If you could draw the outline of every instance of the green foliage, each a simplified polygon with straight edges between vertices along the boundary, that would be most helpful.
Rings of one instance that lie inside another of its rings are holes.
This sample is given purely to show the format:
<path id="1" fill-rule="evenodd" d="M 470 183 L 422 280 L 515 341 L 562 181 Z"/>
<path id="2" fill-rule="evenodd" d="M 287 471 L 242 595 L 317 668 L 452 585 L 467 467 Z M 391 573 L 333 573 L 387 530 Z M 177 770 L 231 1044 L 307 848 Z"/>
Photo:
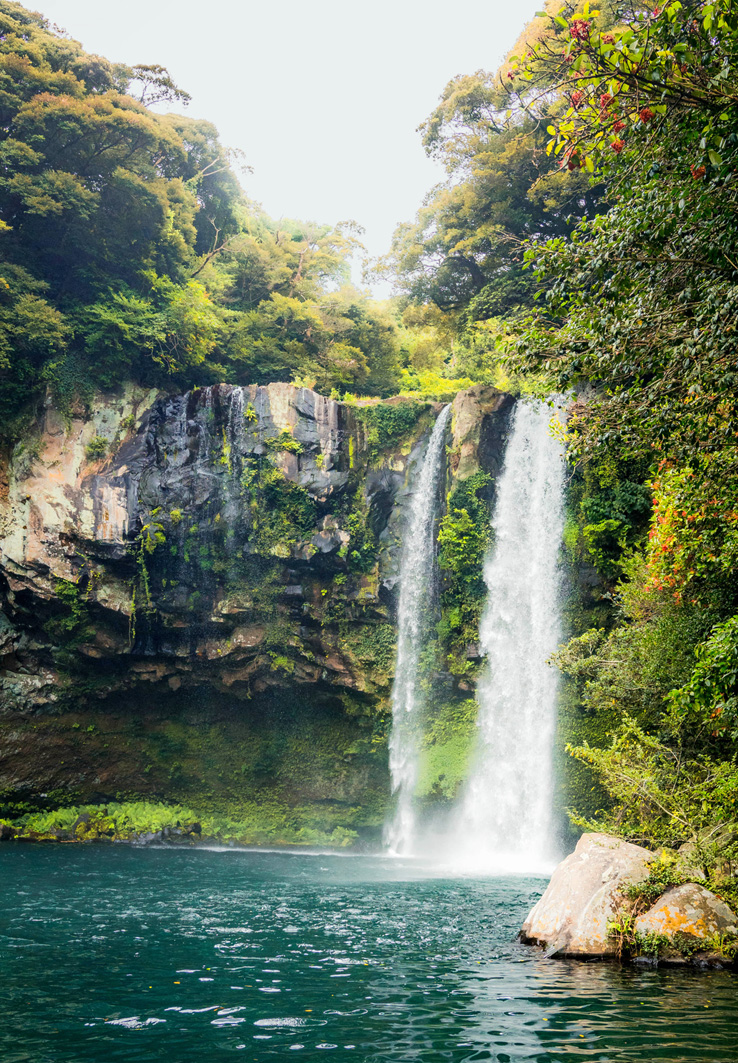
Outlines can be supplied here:
<path id="1" fill-rule="evenodd" d="M 715 626 L 706 640 L 696 648 L 696 663 L 689 681 L 682 687 L 671 692 L 669 698 L 672 708 L 670 716 L 673 726 L 693 742 L 710 743 L 711 738 L 724 747 L 726 741 L 734 747 L 738 747 L 738 615 Z"/>
<path id="2" fill-rule="evenodd" d="M 474 699 L 444 704 L 436 707 L 425 731 L 421 748 L 419 776 L 416 792 L 419 798 L 427 802 L 451 802 L 456 798 L 467 775 L 475 740 L 477 705 Z"/>
<path id="3" fill-rule="evenodd" d="M 701 610 L 676 603 L 670 596 L 646 587 L 647 575 L 643 557 L 636 554 L 627 565 L 629 580 L 620 584 L 618 609 L 614 618 L 620 621 L 612 630 L 591 629 L 573 638 L 554 655 L 553 661 L 578 684 L 582 702 L 587 710 L 612 718 L 614 712 L 617 717 L 634 716 L 645 726 L 659 726 L 667 707 L 670 691 L 688 681 L 694 665 L 694 649 L 704 635 L 710 619 Z"/>
<path id="4" fill-rule="evenodd" d="M 432 400 L 440 402 L 451 402 L 459 391 L 472 387 L 476 381 L 468 377 L 449 378 L 433 371 L 411 371 L 404 368 L 401 373 L 400 386 L 402 395 L 420 400 Z"/>
<path id="5" fill-rule="evenodd" d="M 350 537 L 346 552 L 346 558 L 350 567 L 356 571 L 367 573 L 372 571 L 376 564 L 378 548 L 377 538 L 368 522 L 369 511 L 363 487 L 359 486 L 354 494 L 351 507 L 344 520 L 345 527 Z"/>
<path id="6" fill-rule="evenodd" d="M 105 456 L 108 450 L 109 443 L 105 437 L 97 435 L 90 440 L 85 449 L 87 459 L 91 461 L 95 461 Z"/>
<path id="7" fill-rule="evenodd" d="M 523 241 L 533 233 L 539 238 L 570 232 L 573 223 L 572 212 L 590 214 L 597 210 L 598 194 L 581 175 L 560 170 L 542 152 L 547 134 L 540 123 L 519 117 L 505 128 L 504 113 L 509 101 L 494 75 L 481 72 L 456 78 L 446 86 L 441 103 L 424 127 L 426 152 L 444 162 L 450 178 L 433 190 L 413 221 L 397 228 L 390 253 L 379 268 L 394 273 L 403 291 L 416 302 L 431 302 L 449 315 L 456 314 L 456 328 L 463 333 L 466 324 L 513 313 L 533 300 L 534 284 L 523 268 Z"/>
<path id="8" fill-rule="evenodd" d="M 626 717 L 608 749 L 595 749 L 587 745 L 571 748 L 572 755 L 591 765 L 600 776 L 615 802 L 613 809 L 592 821 L 573 815 L 574 824 L 583 828 L 612 831 L 642 844 L 662 844 L 674 848 L 688 841 L 699 845 L 719 827 L 738 818 L 738 767 L 734 760 L 716 760 L 702 754 L 687 758 L 679 751 L 647 733 L 632 719 Z"/>
<path id="9" fill-rule="evenodd" d="M 334 848 L 346 848 L 358 838 L 357 832 L 338 825 L 328 832 L 291 823 L 290 810 L 273 801 L 258 805 L 254 802 L 247 802 L 227 813 L 208 812 L 181 805 L 142 800 L 130 802 L 111 802 L 104 806 L 86 805 L 42 813 L 30 813 L 10 822 L 20 837 L 53 837 L 60 834 L 81 842 L 110 838 L 116 841 L 135 841 L 139 836 L 166 831 L 194 842 L 205 841 L 226 843 L 255 844 L 269 842 L 290 845 L 324 845 Z"/>
<path id="10" fill-rule="evenodd" d="M 413 432 L 427 407 L 422 403 L 411 401 L 404 401 L 390 404 L 382 403 L 356 408 L 356 415 L 364 426 L 366 441 L 372 461 L 381 456 L 382 452 L 397 445 Z"/>
<path id="11" fill-rule="evenodd" d="M 396 633 L 394 627 L 389 624 L 362 625 L 359 629 L 352 629 L 350 639 L 346 645 L 349 650 L 361 663 L 372 665 L 382 673 L 391 674 L 394 666 L 396 651 Z"/>
<path id="12" fill-rule="evenodd" d="M 469 669 L 464 654 L 466 643 L 477 641 L 479 620 L 487 593 L 483 575 L 484 560 L 492 545 L 492 535 L 489 491 L 493 478 L 482 470 L 456 484 L 448 499 L 447 510 L 440 523 L 438 534 L 438 562 L 443 578 L 441 594 L 442 618 L 438 628 L 439 638 L 454 652 L 449 659 L 449 665 L 455 674 L 463 674 Z"/>
<path id="13" fill-rule="evenodd" d="M 93 635 L 87 600 L 78 582 L 57 579 L 54 584 L 56 604 L 61 608 L 44 625 L 45 631 L 55 645 L 59 647 L 56 653 L 56 660 L 62 670 L 73 670 L 77 663 L 76 652 L 79 646 L 88 641 Z"/>
<path id="14" fill-rule="evenodd" d="M 559 388 L 585 381 L 599 386 L 571 421 L 573 443 L 583 458 L 614 451 L 653 460 L 655 451 L 665 468 L 693 477 L 691 499 L 681 508 L 699 524 L 722 523 L 723 533 L 734 525 L 736 488 L 734 426 L 736 419 L 732 334 L 736 326 L 734 171 L 738 140 L 733 98 L 738 54 L 738 24 L 728 0 L 719 0 L 697 18 L 694 4 L 667 5 L 664 9 L 644 9 L 605 35 L 585 17 L 572 36 L 572 5 L 564 5 L 562 33 L 546 55 L 538 54 L 531 61 L 549 86 L 553 82 L 567 102 L 551 128 L 555 147 L 575 168 L 587 162 L 608 183 L 609 213 L 579 224 L 569 241 L 560 238 L 528 248 L 527 261 L 545 291 L 545 305 L 521 336 L 514 364 L 544 365 L 556 373 Z M 718 514 L 711 510 L 716 496 L 720 501 Z"/>
<path id="15" fill-rule="evenodd" d="M 139 541 L 142 549 L 147 554 L 151 555 L 162 545 L 166 542 L 166 537 L 163 525 L 157 522 L 149 522 L 142 527 Z"/>
<path id="16" fill-rule="evenodd" d="M 675 857 L 664 851 L 657 859 L 653 860 L 649 866 L 648 875 L 638 882 L 626 885 L 622 892 L 626 899 L 637 904 L 641 911 L 652 906 L 662 894 L 672 887 L 680 885 L 688 880 L 679 868 Z"/>
<path id="17" fill-rule="evenodd" d="M 249 494 L 252 517 L 252 541 L 261 551 L 272 552 L 278 546 L 286 547 L 310 537 L 314 530 L 317 518 L 316 504 L 304 488 L 287 479 L 279 469 L 269 463 L 253 460 L 245 466 L 242 482 Z"/>
<path id="18" fill-rule="evenodd" d="M 264 445 L 270 450 L 275 452 L 284 451 L 296 454 L 301 454 L 304 450 L 303 444 L 299 441 L 288 431 L 282 431 L 278 437 L 272 437 L 264 440 Z"/>

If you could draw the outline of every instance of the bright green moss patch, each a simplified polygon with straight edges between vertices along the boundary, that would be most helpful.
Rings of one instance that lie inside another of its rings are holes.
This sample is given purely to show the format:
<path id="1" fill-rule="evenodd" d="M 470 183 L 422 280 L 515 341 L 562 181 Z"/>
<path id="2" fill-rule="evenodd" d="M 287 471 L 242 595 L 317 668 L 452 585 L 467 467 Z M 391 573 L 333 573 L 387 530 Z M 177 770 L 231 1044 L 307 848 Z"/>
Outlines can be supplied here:
<path id="1" fill-rule="evenodd" d="M 364 424 L 366 441 L 372 459 L 378 458 L 382 452 L 402 442 L 416 427 L 422 415 L 428 408 L 427 404 L 413 401 L 405 401 L 390 404 L 380 403 L 375 405 L 355 408 L 355 415 Z"/>
<path id="2" fill-rule="evenodd" d="M 417 790 L 418 797 L 430 801 L 451 801 L 457 796 L 461 786 L 467 775 L 475 744 L 477 704 L 474 698 L 441 706 L 426 731 L 421 752 L 419 780 Z"/>
<path id="3" fill-rule="evenodd" d="M 17 836 L 38 840 L 115 841 L 149 840 L 145 836 L 165 832 L 174 840 L 197 842 L 202 840 L 242 844 L 324 845 L 339 848 L 352 844 L 358 836 L 356 832 L 339 825 L 332 826 L 330 811 L 323 813 L 321 826 L 306 826 L 304 810 L 267 800 L 263 802 L 248 801 L 224 812 L 216 813 L 179 804 L 167 804 L 149 801 L 113 802 L 103 805 L 85 805 L 65 808 L 50 812 L 30 813 L 7 823 L 15 829 Z"/>

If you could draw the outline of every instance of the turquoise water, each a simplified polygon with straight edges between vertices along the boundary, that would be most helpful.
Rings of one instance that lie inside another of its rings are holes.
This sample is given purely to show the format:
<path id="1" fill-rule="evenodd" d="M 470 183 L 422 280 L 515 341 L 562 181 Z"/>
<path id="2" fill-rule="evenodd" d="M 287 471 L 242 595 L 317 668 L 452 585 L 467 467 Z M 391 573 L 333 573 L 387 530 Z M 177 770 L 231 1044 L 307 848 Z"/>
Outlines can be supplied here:
<path id="1" fill-rule="evenodd" d="M 0 1060 L 4 1063 L 184 1063 L 235 1058 L 260 1061 L 289 1058 L 388 1061 L 649 1061 L 729 1063 L 738 1057 L 738 1001 L 735 978 L 729 973 L 630 969 L 547 960 L 539 953 L 515 944 L 515 933 L 545 883 L 535 879 L 454 879 L 433 877 L 415 863 L 377 858 L 257 852 L 5 845 L 0 848 Z"/>

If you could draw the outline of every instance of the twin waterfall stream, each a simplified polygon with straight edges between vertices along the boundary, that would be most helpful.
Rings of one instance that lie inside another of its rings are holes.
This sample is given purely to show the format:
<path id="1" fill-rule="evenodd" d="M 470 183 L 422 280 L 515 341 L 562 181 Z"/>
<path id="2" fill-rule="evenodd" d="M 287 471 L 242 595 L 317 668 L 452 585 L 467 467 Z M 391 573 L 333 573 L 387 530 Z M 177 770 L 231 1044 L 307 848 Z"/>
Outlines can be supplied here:
<path id="1" fill-rule="evenodd" d="M 440 508 L 440 488 L 445 469 L 445 437 L 452 407 L 444 407 L 432 432 L 413 493 L 401 565 L 396 674 L 394 687 L 390 766 L 396 801 L 394 813 L 385 830 L 385 842 L 391 854 L 430 856 L 460 869 L 495 871 L 529 871 L 549 863 L 555 856 L 552 816 L 552 751 L 556 716 L 557 672 L 547 661 L 559 642 L 559 552 L 564 526 L 563 494 L 564 476 L 563 448 L 552 433 L 553 409 L 540 402 L 518 401 L 512 417 L 503 470 L 497 482 L 492 524 L 493 544 L 484 566 L 487 600 L 480 628 L 480 643 L 484 664 L 477 691 L 478 715 L 475 745 L 467 778 L 453 808 L 442 824 L 424 821 L 415 807 L 424 721 L 432 710 L 433 691 L 420 681 L 422 655 L 432 637 L 436 610 L 435 539 Z"/>

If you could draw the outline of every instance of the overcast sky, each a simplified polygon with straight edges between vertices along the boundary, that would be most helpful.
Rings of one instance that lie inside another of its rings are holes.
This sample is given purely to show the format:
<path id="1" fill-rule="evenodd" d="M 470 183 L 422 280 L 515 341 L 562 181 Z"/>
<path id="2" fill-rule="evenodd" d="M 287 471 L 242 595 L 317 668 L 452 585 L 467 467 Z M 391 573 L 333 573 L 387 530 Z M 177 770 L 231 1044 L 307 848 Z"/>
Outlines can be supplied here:
<path id="1" fill-rule="evenodd" d="M 412 218 L 429 189 L 443 177 L 440 169 L 425 157 L 416 128 L 432 111 L 446 83 L 456 74 L 495 68 L 542 0 L 325 0 L 103 0 L 26 0 L 26 7 L 35 8 L 93 52 L 124 63 L 161 63 L 193 98 L 185 113 L 214 122 L 227 146 L 242 149 L 254 172 L 241 179 L 246 191 L 276 219 L 283 216 L 332 223 L 352 218 L 367 230 L 363 241 L 373 256 L 387 251 L 395 224 Z"/>

